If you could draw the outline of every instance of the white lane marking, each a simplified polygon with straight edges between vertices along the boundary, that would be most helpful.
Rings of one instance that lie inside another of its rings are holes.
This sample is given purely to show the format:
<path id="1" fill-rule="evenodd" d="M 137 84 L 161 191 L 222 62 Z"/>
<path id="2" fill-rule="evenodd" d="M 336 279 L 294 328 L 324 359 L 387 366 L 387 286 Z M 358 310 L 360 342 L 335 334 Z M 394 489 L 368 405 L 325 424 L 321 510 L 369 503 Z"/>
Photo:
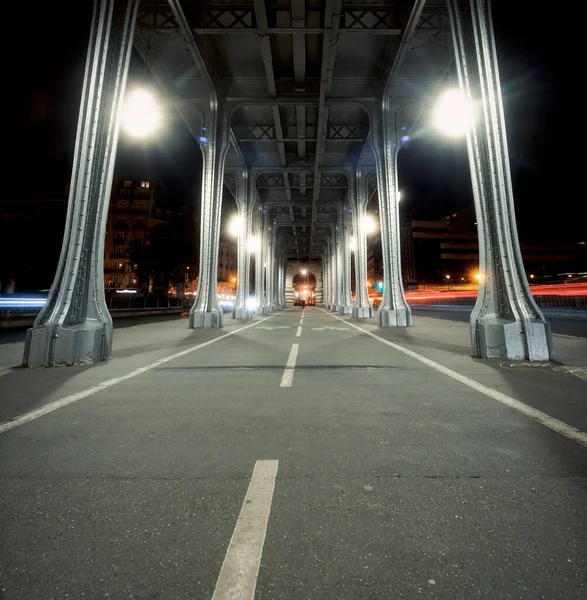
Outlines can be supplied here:
<path id="1" fill-rule="evenodd" d="M 258 460 L 255 465 L 253 473 L 237 522 L 218 577 L 212 600 L 253 600 L 254 598 L 261 557 L 266 534 L 278 466 L 278 460 Z"/>
<path id="2" fill-rule="evenodd" d="M 575 340 L 583 341 L 587 340 L 587 338 L 579 336 L 566 335 L 562 334 L 553 333 L 552 335 L 558 337 Z"/>
<path id="3" fill-rule="evenodd" d="M 276 315 L 271 315 L 260 320 L 220 336 L 212 340 L 194 346 L 164 358 L 158 360 L 148 365 L 136 369 L 125 375 L 107 380 L 95 386 L 55 401 L 37 409 L 24 414 L 8 422 L 0 423 L 0 434 L 80 400 L 129 379 L 155 368 L 165 363 L 212 344 L 256 325 L 271 318 Z"/>
<path id="4" fill-rule="evenodd" d="M 290 352 L 282 378 L 280 385 L 280 387 L 291 387 L 292 385 L 294 373 L 297 357 L 298 352 L 299 344 L 293 344 Z"/>
<path id="5" fill-rule="evenodd" d="M 299 325 L 297 329 L 296 336 L 296 337 L 300 337 L 302 332 L 302 325 Z"/>
<path id="6" fill-rule="evenodd" d="M 366 330 L 335 315 L 332 316 L 389 346 L 405 354 L 491 398 L 522 413 L 561 434 L 587 447 L 587 434 L 563 422 L 498 391 L 488 387 L 480 383 L 404 347 L 384 339 Z"/>

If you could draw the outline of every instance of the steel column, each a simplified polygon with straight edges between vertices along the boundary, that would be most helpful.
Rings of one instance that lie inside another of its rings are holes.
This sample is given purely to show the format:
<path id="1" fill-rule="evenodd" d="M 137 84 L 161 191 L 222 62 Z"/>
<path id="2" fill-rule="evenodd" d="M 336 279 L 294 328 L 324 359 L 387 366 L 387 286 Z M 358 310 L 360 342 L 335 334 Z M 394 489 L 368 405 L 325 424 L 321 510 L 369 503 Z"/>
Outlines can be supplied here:
<path id="1" fill-rule="evenodd" d="M 412 325 L 411 311 L 404 294 L 401 272 L 400 237 L 398 198 L 397 157 L 400 146 L 396 125 L 397 110 L 384 99 L 381 108 L 372 115 L 372 134 L 373 151 L 376 158 L 383 265 L 383 295 L 379 311 L 379 326 L 405 327 Z"/>
<path id="2" fill-rule="evenodd" d="M 104 238 L 125 89 L 139 0 L 95 0 L 76 138 L 67 216 L 61 252 L 56 274 L 45 306 L 38 315 L 27 334 L 22 364 L 31 367 L 81 364 L 108 360 L 111 355 L 113 331 L 112 321 L 105 302 L 103 278 Z"/>
<path id="3" fill-rule="evenodd" d="M 352 302 L 351 277 L 351 256 L 350 243 L 351 231 L 350 229 L 351 223 L 348 222 L 352 219 L 347 209 L 343 214 L 342 223 L 342 256 L 341 260 L 342 266 L 342 289 L 341 304 L 339 309 L 341 314 L 352 314 L 353 307 Z"/>
<path id="4" fill-rule="evenodd" d="M 264 264 L 266 259 L 265 246 L 265 238 L 264 215 L 262 212 L 259 219 L 260 223 L 257 230 L 258 232 L 257 236 L 259 241 L 255 258 L 255 287 L 256 305 L 255 312 L 258 314 L 265 314 L 268 312 L 265 294 L 265 269 Z"/>
<path id="5" fill-rule="evenodd" d="M 249 212 L 250 188 L 248 173 L 245 169 L 240 169 L 234 172 L 237 184 L 236 197 L 236 204 L 241 227 L 237 237 L 237 289 L 235 303 L 232 312 L 232 318 L 237 319 L 248 319 L 252 317 L 252 311 L 247 307 L 248 295 L 249 269 L 249 253 L 247 245 L 249 236 L 250 224 Z"/>
<path id="6" fill-rule="evenodd" d="M 448 0 L 448 4 L 458 74 L 461 90 L 476 108 L 476 118 L 467 135 L 467 142 L 478 229 L 480 269 L 481 276 L 477 300 L 470 319 L 473 357 L 523 359 L 542 361 L 555 358 L 550 327 L 534 300 L 529 288 L 520 250 L 515 219 L 514 203 L 498 67 L 489 0 Z"/>
<path id="7" fill-rule="evenodd" d="M 225 158 L 229 147 L 229 113 L 223 106 L 215 103 L 205 116 L 206 129 L 209 137 L 201 143 L 203 159 L 203 170 L 201 200 L 201 232 L 199 282 L 196 302 L 192 306 L 189 317 L 189 328 L 219 328 L 223 326 L 223 312 L 218 303 L 217 278 L 219 240 Z"/>
<path id="8" fill-rule="evenodd" d="M 355 234 L 355 274 L 356 280 L 355 301 L 353 305 L 352 315 L 356 318 L 369 318 L 373 317 L 373 307 L 370 302 L 367 281 L 367 236 L 363 226 L 363 222 L 366 215 L 366 209 L 368 202 L 368 197 L 367 174 L 358 168 L 355 176 L 350 177 L 352 185 L 348 186 L 351 194 L 351 203 L 354 203 L 353 210 L 353 227 Z"/>

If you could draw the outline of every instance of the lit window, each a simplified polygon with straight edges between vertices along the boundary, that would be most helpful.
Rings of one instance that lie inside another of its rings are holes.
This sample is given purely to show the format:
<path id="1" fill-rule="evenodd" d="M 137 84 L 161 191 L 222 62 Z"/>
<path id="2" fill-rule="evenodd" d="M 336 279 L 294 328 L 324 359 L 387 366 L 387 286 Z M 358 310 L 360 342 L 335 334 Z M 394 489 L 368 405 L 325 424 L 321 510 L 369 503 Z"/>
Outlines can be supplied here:
<path id="1" fill-rule="evenodd" d="M 124 187 L 131 187 L 132 183 L 132 181 L 130 180 L 126 180 L 124 183 Z"/>
<path id="2" fill-rule="evenodd" d="M 145 188 L 149 188 L 150 186 L 150 182 L 146 181 L 142 181 L 141 183 L 141 187 Z"/>

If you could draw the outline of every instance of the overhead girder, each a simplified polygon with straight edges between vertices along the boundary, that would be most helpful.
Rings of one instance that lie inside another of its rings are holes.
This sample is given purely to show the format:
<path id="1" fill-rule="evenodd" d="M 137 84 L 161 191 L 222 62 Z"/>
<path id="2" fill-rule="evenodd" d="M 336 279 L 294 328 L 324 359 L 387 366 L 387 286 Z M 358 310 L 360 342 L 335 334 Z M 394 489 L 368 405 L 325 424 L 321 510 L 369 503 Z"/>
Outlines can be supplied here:
<path id="1" fill-rule="evenodd" d="M 165 87 L 180 90 L 173 98 L 174 107 L 183 110 L 195 138 L 202 134 L 196 117 L 206 90 L 222 95 L 230 109 L 230 149 L 225 168 L 247 167 L 256 177 L 255 189 L 259 202 L 279 209 L 281 216 L 288 215 L 292 241 L 299 258 L 311 259 L 317 219 L 331 204 L 344 201 L 348 190 L 347 177 L 332 178 L 332 171 L 357 168 L 359 162 L 375 165 L 370 149 L 370 109 L 377 98 L 392 80 L 400 94 L 407 91 L 409 102 L 427 85 L 417 74 L 403 78 L 399 68 L 409 42 L 426 42 L 440 32 L 450 32 L 447 14 L 443 2 L 431 2 L 423 9 L 423 2 L 407 2 L 395 5 L 327 0 L 320 4 L 299 0 L 275 4 L 264 0 L 240 1 L 224 4 L 189 2 L 182 0 L 155 0 L 141 4 L 137 24 L 142 39 L 143 55 L 149 58 L 151 71 L 163 75 L 163 65 L 168 72 L 158 80 Z M 357 71 L 351 64 L 356 51 L 362 52 L 364 47 L 381 55 Z M 308 255 L 301 257 L 298 239 L 302 227 L 309 227 L 310 243 Z M 188 70 L 179 64 L 182 45 L 194 61 L 195 69 Z"/>

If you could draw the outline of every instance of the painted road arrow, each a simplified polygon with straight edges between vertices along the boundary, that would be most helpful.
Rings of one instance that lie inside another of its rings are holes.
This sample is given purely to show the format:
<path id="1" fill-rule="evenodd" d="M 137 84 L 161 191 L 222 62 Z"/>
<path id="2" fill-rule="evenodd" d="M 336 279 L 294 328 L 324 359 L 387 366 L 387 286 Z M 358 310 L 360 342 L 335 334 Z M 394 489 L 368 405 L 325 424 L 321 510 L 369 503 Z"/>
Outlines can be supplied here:
<path id="1" fill-rule="evenodd" d="M 346 327 L 326 326 L 322 327 L 312 327 L 312 330 L 348 330 L 351 328 Z"/>

